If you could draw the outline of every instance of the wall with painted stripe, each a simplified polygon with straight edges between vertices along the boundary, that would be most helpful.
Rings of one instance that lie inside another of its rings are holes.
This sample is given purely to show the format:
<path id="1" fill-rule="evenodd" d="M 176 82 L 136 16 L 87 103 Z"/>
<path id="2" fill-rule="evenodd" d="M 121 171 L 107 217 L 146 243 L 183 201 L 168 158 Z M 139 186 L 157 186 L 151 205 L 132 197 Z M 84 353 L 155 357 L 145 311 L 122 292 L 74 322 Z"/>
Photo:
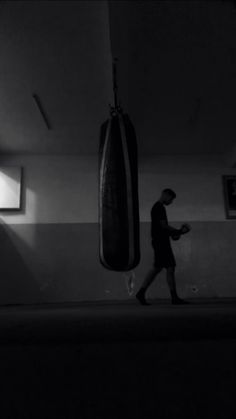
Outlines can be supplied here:
<path id="1" fill-rule="evenodd" d="M 96 155 L 69 155 L 65 156 L 47 155 L 1 155 L 0 160 L 0 166 L 22 166 L 24 175 L 23 196 L 23 206 L 22 211 L 15 213 L 0 213 L 1 218 L 6 224 L 50 223 L 82 223 L 89 222 L 93 223 L 98 221 L 98 160 Z M 140 215 L 141 221 L 150 221 L 150 208 L 159 197 L 161 190 L 166 187 L 171 187 L 177 192 L 177 198 L 173 205 L 168 208 L 169 219 L 174 221 L 178 220 L 193 221 L 225 221 L 224 196 L 223 197 L 222 174 L 236 174 L 236 169 L 227 168 L 219 154 L 211 156 L 201 155 L 197 156 L 139 156 L 139 191 Z"/>
<path id="2" fill-rule="evenodd" d="M 24 171 L 23 194 L 23 206 L 20 212 L 1 212 L 0 238 L 1 248 L 1 259 L 0 304 L 6 304 L 61 301 L 110 300 L 133 298 L 129 296 L 127 288 L 127 274 L 111 272 L 101 266 L 98 259 L 97 188 L 97 156 L 18 156 L 1 156 L 1 166 L 20 165 Z M 172 242 L 177 261 L 177 281 L 180 294 L 186 298 L 205 297 L 236 297 L 235 273 L 236 269 L 235 251 L 236 245 L 236 223 L 225 219 L 224 204 L 221 175 L 236 172 L 225 168 L 217 156 L 209 158 L 203 156 L 197 160 L 189 157 L 167 157 L 149 158 L 140 159 L 139 181 L 141 224 L 141 261 L 135 272 L 135 291 L 141 283 L 146 272 L 152 264 L 152 251 L 150 243 L 150 207 L 158 197 L 162 187 L 173 187 L 177 193 L 177 198 L 172 207 L 168 207 L 169 221 L 175 226 L 184 221 L 191 221 L 193 231 L 177 242 Z M 164 271 L 149 292 L 149 296 L 155 298 L 168 298 L 168 293 Z"/>

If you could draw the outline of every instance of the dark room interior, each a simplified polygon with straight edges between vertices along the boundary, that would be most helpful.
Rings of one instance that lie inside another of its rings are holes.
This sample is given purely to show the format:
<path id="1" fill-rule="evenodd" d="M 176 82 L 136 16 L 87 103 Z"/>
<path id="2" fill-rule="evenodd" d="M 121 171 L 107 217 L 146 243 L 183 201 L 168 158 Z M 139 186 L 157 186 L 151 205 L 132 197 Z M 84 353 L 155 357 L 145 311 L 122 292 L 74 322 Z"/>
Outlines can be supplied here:
<path id="1" fill-rule="evenodd" d="M 0 419 L 188 419 L 232 419 L 236 417 L 236 174 L 236 2 L 232 0 L 23 0 L 0 0 L 0 243 L 1 247 L 0 314 Z M 181 299 L 179 304 L 173 303 L 173 284 L 167 275 L 172 264 L 166 262 L 155 280 L 146 291 L 146 300 L 136 297 L 153 265 L 152 214 L 151 210 L 165 188 L 174 192 L 172 206 L 163 200 L 171 227 L 175 233 L 187 225 L 190 231 L 169 236 L 176 263 L 175 271 L 177 292 Z M 127 254 L 127 263 L 122 264 L 122 254 Z"/>

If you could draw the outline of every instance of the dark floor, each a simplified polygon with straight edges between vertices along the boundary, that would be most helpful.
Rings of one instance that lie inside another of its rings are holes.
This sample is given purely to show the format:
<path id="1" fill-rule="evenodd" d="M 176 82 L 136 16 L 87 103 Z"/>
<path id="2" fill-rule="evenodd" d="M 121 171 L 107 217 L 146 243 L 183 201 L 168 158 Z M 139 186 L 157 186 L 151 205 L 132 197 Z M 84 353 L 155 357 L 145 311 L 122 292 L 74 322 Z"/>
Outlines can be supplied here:
<path id="1" fill-rule="evenodd" d="M 57 304 L 34 306 L 13 306 L 0 308 L 0 369 L 1 393 L 0 418 L 46 419 L 101 419 L 181 418 L 202 419 L 206 418 L 223 419 L 232 419 L 236 417 L 236 300 L 224 300 L 192 301 L 192 304 L 184 306 L 171 306 L 168 301 L 154 301 L 151 307 L 143 307 L 133 302 L 110 302 Z"/>

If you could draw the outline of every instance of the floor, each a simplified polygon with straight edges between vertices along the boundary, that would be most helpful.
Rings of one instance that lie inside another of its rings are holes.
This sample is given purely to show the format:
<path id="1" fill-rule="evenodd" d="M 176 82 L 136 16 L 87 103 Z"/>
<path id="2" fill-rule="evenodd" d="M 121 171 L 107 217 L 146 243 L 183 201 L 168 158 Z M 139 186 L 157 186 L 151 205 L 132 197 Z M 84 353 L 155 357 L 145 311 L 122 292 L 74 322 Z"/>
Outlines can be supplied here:
<path id="1" fill-rule="evenodd" d="M 72 419 L 76 418 L 89 419 L 109 419 L 196 418 L 232 419 L 236 417 L 236 300 L 192 300 L 190 305 L 182 306 L 170 306 L 169 301 L 155 300 L 149 308 L 138 305 L 135 301 L 119 302 L 104 302 L 60 304 L 50 304 L 30 306 L 12 306 L 0 308 L 0 371 L 1 393 L 0 418 L 45 419 Z"/>

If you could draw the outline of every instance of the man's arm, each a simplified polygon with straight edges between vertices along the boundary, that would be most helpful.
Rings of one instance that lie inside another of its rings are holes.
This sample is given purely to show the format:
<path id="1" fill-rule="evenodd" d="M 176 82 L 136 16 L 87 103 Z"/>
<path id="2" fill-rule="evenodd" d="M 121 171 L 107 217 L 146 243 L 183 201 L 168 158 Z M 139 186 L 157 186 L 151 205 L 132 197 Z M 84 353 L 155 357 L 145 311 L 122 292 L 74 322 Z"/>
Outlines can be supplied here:
<path id="1" fill-rule="evenodd" d="M 162 228 L 168 232 L 170 236 L 173 235 L 179 235 L 183 234 L 182 228 L 178 229 L 174 228 L 175 227 L 170 226 L 166 220 L 160 220 L 160 224 Z"/>
<path id="2" fill-rule="evenodd" d="M 185 223 L 184 225 L 183 223 L 180 229 L 173 228 L 175 227 L 170 226 L 166 220 L 160 220 L 160 224 L 162 228 L 168 232 L 169 236 L 179 236 L 188 233 L 191 229 L 190 225 Z"/>

